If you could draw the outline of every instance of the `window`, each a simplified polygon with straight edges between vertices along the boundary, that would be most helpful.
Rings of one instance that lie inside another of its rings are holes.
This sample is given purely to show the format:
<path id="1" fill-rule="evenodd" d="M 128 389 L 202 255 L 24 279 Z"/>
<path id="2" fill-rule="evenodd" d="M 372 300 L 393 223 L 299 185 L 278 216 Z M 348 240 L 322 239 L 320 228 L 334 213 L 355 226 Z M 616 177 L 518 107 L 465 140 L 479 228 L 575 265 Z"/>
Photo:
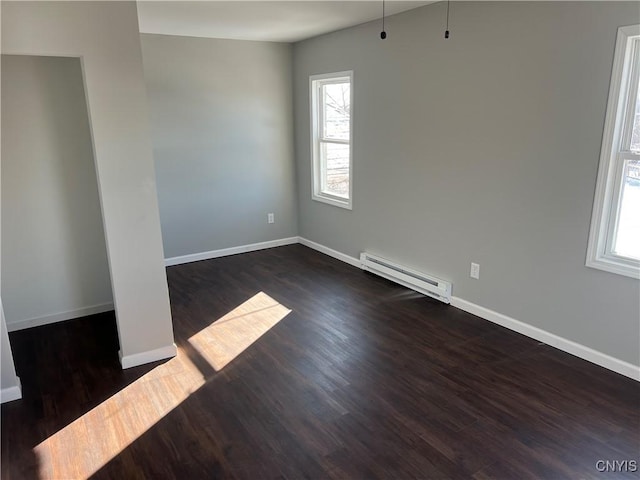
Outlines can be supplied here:
<path id="1" fill-rule="evenodd" d="M 598 176 L 586 265 L 592 267 L 640 279 L 640 92 L 639 88 L 640 70 L 640 25 L 619 28 L 616 45 Z"/>
<path id="2" fill-rule="evenodd" d="M 312 157 L 312 199 L 348 209 L 352 209 L 352 105 L 351 101 L 352 93 L 353 71 L 310 76 Z"/>

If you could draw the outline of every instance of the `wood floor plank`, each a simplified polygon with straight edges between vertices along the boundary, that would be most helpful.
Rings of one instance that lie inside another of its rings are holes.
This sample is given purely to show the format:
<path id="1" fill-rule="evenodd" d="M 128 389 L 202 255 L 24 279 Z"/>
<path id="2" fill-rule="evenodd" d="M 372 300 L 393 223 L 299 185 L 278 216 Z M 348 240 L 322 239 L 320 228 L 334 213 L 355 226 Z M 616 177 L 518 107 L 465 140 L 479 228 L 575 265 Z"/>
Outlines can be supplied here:
<path id="1" fill-rule="evenodd" d="M 596 468 L 597 460 L 634 460 L 640 464 L 640 384 L 594 365 L 345 264 L 300 245 L 294 245 L 171 267 L 167 269 L 178 356 L 170 360 L 123 371 L 119 368 L 117 331 L 113 314 L 108 313 L 9 334 L 25 398 L 2 406 L 1 475 L 6 480 L 87 478 L 104 479 L 323 479 L 534 479 L 637 478 L 637 472 L 600 473 Z"/>

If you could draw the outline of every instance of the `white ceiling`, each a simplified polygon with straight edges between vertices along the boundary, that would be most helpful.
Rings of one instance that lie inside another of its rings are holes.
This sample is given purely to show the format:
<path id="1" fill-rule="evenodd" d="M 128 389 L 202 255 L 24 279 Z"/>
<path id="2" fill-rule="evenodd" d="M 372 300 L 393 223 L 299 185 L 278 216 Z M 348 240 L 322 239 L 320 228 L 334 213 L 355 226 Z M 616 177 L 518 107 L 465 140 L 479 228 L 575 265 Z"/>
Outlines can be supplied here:
<path id="1" fill-rule="evenodd" d="M 139 24 L 141 33 L 148 33 L 202 37 L 281 42 L 294 42 L 298 41 L 381 18 L 382 14 L 382 0 L 370 1 L 366 0 L 346 1 L 329 0 L 325 1 L 246 1 L 242 0 L 228 1 L 139 1 L 138 6 Z M 412 1 L 386 0 L 385 11 L 387 16 L 398 13 L 432 3 L 432 1 Z"/>

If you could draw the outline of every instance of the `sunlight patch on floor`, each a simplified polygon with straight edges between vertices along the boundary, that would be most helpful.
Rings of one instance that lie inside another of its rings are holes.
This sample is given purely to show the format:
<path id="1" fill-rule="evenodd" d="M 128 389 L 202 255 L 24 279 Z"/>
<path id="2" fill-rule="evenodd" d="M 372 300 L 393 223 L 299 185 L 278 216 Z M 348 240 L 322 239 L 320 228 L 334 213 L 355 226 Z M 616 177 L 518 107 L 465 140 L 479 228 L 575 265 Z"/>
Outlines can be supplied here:
<path id="1" fill-rule="evenodd" d="M 32 449 L 38 458 L 40 469 L 40 479 L 87 479 L 123 451 L 202 386 L 213 372 L 205 371 L 205 359 L 217 372 L 257 340 L 291 311 L 264 293 L 260 292 L 189 339 L 189 345 L 178 349 L 177 356 L 154 369 L 51 436 Z"/>
<path id="2" fill-rule="evenodd" d="M 197 351 L 218 372 L 223 368 L 287 315 L 292 311 L 263 292 L 260 292 L 230 312 L 190 338 L 189 342 Z"/>
<path id="3" fill-rule="evenodd" d="M 178 355 L 164 364 L 157 367 L 36 446 L 33 451 L 39 458 L 41 479 L 77 479 L 88 478 L 122 451 L 204 384 L 204 377 L 184 352 L 179 349 Z"/>

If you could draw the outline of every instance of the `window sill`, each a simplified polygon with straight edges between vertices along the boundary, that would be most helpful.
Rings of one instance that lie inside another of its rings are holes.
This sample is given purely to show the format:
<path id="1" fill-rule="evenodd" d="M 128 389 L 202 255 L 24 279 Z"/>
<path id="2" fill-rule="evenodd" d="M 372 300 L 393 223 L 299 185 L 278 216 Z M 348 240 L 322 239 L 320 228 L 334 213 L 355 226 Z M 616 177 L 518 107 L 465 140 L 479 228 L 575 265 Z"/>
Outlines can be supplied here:
<path id="1" fill-rule="evenodd" d="M 313 194 L 312 196 L 312 200 L 324 203 L 331 205 L 349 210 L 352 210 L 352 203 L 350 199 L 340 199 L 336 197 L 330 196 L 317 195 Z"/>
<path id="2" fill-rule="evenodd" d="M 636 279 L 640 279 L 640 262 L 615 257 L 599 256 L 597 258 L 588 258 L 585 266 L 625 276 Z"/>

